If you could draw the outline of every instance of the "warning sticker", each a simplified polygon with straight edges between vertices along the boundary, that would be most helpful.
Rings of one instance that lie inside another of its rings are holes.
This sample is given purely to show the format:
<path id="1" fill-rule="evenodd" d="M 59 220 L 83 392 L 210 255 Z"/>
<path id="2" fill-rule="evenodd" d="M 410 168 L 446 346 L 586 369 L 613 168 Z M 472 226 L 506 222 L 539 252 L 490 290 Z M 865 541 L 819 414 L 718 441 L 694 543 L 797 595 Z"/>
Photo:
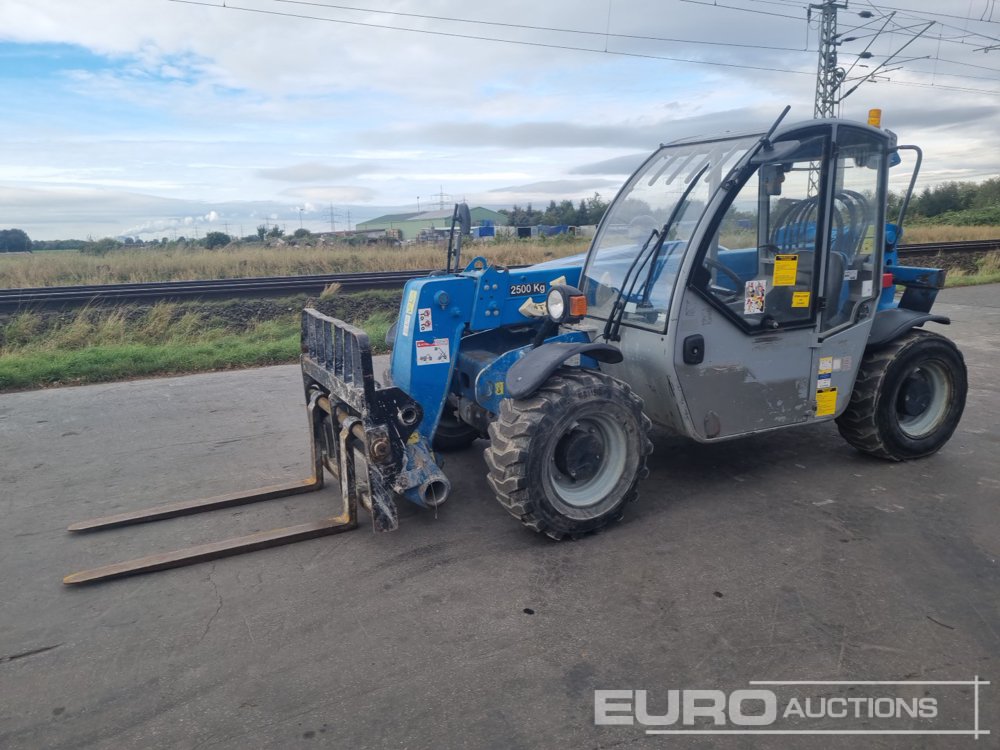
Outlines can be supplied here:
<path id="1" fill-rule="evenodd" d="M 875 226 L 871 225 L 868 229 L 862 244 L 861 253 L 869 256 L 873 251 L 875 242 Z"/>
<path id="2" fill-rule="evenodd" d="M 832 374 L 827 374 L 825 375 L 819 375 L 817 382 L 817 389 L 831 388 L 832 384 Z"/>
<path id="3" fill-rule="evenodd" d="M 420 332 L 424 332 L 431 331 L 433 327 L 432 324 L 432 313 L 431 308 L 420 308 L 418 312 L 418 323 Z"/>
<path id="4" fill-rule="evenodd" d="M 857 280 L 858 276 L 858 269 L 849 269 L 844 271 L 843 280 L 849 281 L 853 281 Z"/>
<path id="5" fill-rule="evenodd" d="M 872 280 L 868 279 L 862 281 L 862 291 L 861 293 L 862 297 L 867 297 L 871 296 L 873 288 L 873 284 Z"/>
<path id="6" fill-rule="evenodd" d="M 763 280 L 754 280 L 745 282 L 744 311 L 744 315 L 761 314 L 765 312 L 765 297 L 767 289 L 767 282 Z"/>
<path id="7" fill-rule="evenodd" d="M 779 254 L 775 256 L 773 275 L 773 284 L 775 287 L 782 286 L 792 286 L 796 283 L 798 256 L 797 254 Z"/>
<path id="8" fill-rule="evenodd" d="M 403 322 L 403 331 L 404 335 L 410 335 L 412 318 L 416 306 L 418 294 L 416 290 L 412 290 L 408 295 Z"/>
<path id="9" fill-rule="evenodd" d="M 450 344 L 448 338 L 438 338 L 431 341 L 416 341 L 416 358 L 418 366 L 445 363 L 450 362 Z"/>
<path id="10" fill-rule="evenodd" d="M 816 397 L 816 417 L 829 416 L 835 414 L 836 410 L 837 396 L 837 388 L 826 388 L 817 390 Z"/>
<path id="11" fill-rule="evenodd" d="M 494 385 L 494 391 L 495 395 L 500 396 L 504 395 L 504 381 L 496 381 Z"/>
<path id="12" fill-rule="evenodd" d="M 808 308 L 810 304 L 810 299 L 811 293 L 808 291 L 798 291 L 792 293 L 791 308 Z"/>
<path id="13" fill-rule="evenodd" d="M 833 371 L 833 359 L 832 355 L 827 357 L 820 357 L 818 371 L 820 375 L 828 374 Z"/>

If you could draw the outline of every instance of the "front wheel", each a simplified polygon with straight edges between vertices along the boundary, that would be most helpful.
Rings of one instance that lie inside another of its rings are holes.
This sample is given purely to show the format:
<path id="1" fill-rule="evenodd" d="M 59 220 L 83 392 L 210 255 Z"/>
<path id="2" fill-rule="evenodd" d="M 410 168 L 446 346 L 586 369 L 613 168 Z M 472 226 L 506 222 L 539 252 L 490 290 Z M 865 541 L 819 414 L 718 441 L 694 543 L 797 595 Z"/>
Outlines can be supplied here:
<path id="1" fill-rule="evenodd" d="M 490 425 L 491 444 L 485 451 L 489 482 L 502 506 L 529 528 L 557 539 L 596 531 L 620 519 L 625 505 L 637 497 L 637 481 L 647 475 L 646 458 L 653 448 L 648 436 L 651 422 L 642 412 L 642 401 L 624 383 L 597 371 L 562 369 L 555 374 L 530 398 L 502 401 L 498 418 Z"/>
<path id="2" fill-rule="evenodd" d="M 963 357 L 953 342 L 942 336 L 926 331 L 914 329 L 889 345 L 866 354 L 861 364 L 848 407 L 836 421 L 841 435 L 857 449 L 878 457 L 896 461 L 918 458 L 934 453 L 946 443 L 956 428 L 963 412 L 967 393 L 967 372 Z"/>

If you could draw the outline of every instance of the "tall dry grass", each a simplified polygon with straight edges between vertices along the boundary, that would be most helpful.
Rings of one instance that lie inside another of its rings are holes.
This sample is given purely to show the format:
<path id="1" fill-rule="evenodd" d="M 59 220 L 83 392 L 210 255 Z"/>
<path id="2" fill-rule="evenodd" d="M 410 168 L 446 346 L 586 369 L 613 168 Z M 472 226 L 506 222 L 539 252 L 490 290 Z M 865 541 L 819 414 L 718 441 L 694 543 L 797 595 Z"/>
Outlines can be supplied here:
<path id="1" fill-rule="evenodd" d="M 334 248 L 319 246 L 286 246 L 235 245 L 210 251 L 203 248 L 148 248 L 115 250 L 103 256 L 90 256 L 74 252 L 40 253 L 10 257 L 0 254 L 0 288 L 15 288 L 91 284 L 136 283 L 159 281 L 386 271 L 443 267 L 445 250 L 442 246 L 416 245 L 399 248 Z M 484 255 L 493 263 L 505 265 L 528 264 L 585 251 L 589 242 L 585 238 L 525 242 L 514 241 L 466 245 L 462 257 L 467 261 L 476 255 Z"/>
<path id="2" fill-rule="evenodd" d="M 994 226 L 966 226 L 932 225 L 904 225 L 904 232 L 902 242 L 906 244 L 919 244 L 923 243 L 986 240 L 1000 238 L 1000 227 Z"/>
<path id="3" fill-rule="evenodd" d="M 198 247 L 143 248 L 114 250 L 103 256 L 92 256 L 70 251 L 14 255 L 0 254 L 0 288 L 13 288 L 92 284 L 135 283 L 161 281 L 363 272 L 437 268 L 444 266 L 444 247 L 437 245 L 415 245 L 398 248 L 377 247 L 351 248 L 320 246 L 288 246 L 268 247 L 250 244 L 236 244 L 211 251 Z M 494 263 L 504 265 L 529 264 L 586 251 L 589 241 L 585 239 L 557 238 L 547 240 L 491 242 L 465 246 L 463 256 L 467 260 L 482 254 Z M 904 241 L 910 243 L 992 239 L 1000 236 L 1000 227 L 970 226 L 916 225 L 905 228 Z M 739 246 L 735 237 L 731 245 Z"/>

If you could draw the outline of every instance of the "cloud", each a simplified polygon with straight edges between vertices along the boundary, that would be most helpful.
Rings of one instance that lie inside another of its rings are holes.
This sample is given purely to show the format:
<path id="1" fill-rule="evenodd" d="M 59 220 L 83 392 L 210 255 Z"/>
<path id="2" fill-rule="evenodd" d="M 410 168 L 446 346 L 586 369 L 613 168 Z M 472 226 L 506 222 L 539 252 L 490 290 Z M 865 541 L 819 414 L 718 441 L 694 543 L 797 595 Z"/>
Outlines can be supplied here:
<path id="1" fill-rule="evenodd" d="M 511 186 L 490 190 L 491 193 L 567 195 L 578 195 L 582 193 L 590 193 L 599 188 L 614 187 L 620 187 L 621 182 L 609 180 L 553 180 L 537 182 L 518 186 Z"/>
<path id="2" fill-rule="evenodd" d="M 339 167 L 315 162 L 305 162 L 283 167 L 259 169 L 255 174 L 264 179 L 288 182 L 311 182 L 352 177 L 380 172 L 379 166 L 373 163 L 364 163 Z"/>
<path id="3" fill-rule="evenodd" d="M 368 143 L 387 142 L 459 147 L 479 147 L 524 149 L 635 148 L 639 147 L 651 149 L 660 143 L 697 133 L 720 133 L 728 131 L 737 123 L 739 130 L 759 130 L 765 128 L 778 112 L 762 107 L 708 112 L 692 116 L 664 118 L 649 122 L 636 122 L 625 120 L 613 124 L 591 125 L 569 121 L 531 122 L 496 124 L 489 122 L 436 122 L 421 126 L 399 127 L 388 130 L 375 130 L 361 136 Z"/>
<path id="4" fill-rule="evenodd" d="M 613 175 L 632 174 L 649 155 L 648 153 L 626 155 L 581 165 L 569 169 L 569 174 L 589 174 L 602 175 L 609 174 Z"/>
<path id="5" fill-rule="evenodd" d="M 282 191 L 281 195 L 321 203 L 351 203 L 355 202 L 366 203 L 373 201 L 377 196 L 376 192 L 370 188 L 355 186 L 311 186 L 309 187 L 293 188 Z"/>
<path id="6" fill-rule="evenodd" d="M 806 23 L 804 6 L 744 3 L 745 9 L 693 3 L 610 3 L 606 0 L 510 0 L 494 5 L 436 0 L 432 11 L 416 0 L 393 0 L 383 12 L 249 0 L 240 5 L 279 12 L 272 15 L 168 2 L 24 0 L 0 3 L 0 66 L 9 100 L 0 147 L 0 185 L 26 198 L 9 203 L 0 188 L 1 215 L 37 238 L 170 226 L 192 216 L 193 228 L 243 220 L 299 221 L 299 207 L 318 222 L 332 202 L 341 214 L 353 203 L 352 220 L 377 204 L 392 213 L 439 193 L 501 201 L 548 200 L 609 189 L 660 143 L 691 135 L 766 129 L 786 103 L 794 106 L 789 122 L 812 117 L 817 39 Z M 918 189 L 942 179 L 970 179 L 1000 172 L 1000 154 L 994 143 L 1000 119 L 1000 94 L 976 91 L 1000 88 L 983 67 L 996 68 L 970 45 L 938 41 L 932 32 L 905 50 L 913 59 L 876 84 L 866 84 L 844 102 L 842 116 L 861 121 L 872 105 L 884 109 L 884 122 L 906 143 L 919 143 L 927 155 Z M 849 65 L 868 42 L 877 61 L 899 46 L 901 34 L 841 44 L 838 54 Z M 940 0 L 909 0 L 909 17 L 940 12 Z M 970 17 L 967 32 L 993 33 L 992 23 Z"/>

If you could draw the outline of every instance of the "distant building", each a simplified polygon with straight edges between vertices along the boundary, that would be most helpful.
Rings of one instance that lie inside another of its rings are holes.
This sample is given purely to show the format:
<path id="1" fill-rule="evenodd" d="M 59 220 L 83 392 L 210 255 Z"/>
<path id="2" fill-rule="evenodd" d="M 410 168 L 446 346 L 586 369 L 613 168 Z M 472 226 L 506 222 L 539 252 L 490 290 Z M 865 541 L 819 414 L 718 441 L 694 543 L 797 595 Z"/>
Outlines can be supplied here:
<path id="1" fill-rule="evenodd" d="M 453 214 L 453 208 L 441 210 L 386 215 L 364 222 L 360 222 L 355 226 L 358 233 L 379 230 L 398 230 L 402 240 L 415 240 L 422 231 L 432 233 L 436 230 L 449 231 Z M 470 209 L 473 228 L 491 223 L 497 225 L 506 223 L 507 217 L 498 212 L 481 207 L 475 207 Z"/>

